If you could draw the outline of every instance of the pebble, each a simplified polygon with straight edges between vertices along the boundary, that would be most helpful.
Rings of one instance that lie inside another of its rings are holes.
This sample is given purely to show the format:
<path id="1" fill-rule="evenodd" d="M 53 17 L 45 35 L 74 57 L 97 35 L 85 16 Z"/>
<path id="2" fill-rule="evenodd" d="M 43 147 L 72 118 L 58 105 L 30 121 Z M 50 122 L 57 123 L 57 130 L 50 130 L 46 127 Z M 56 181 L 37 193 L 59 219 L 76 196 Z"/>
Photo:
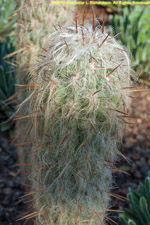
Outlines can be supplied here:
<path id="1" fill-rule="evenodd" d="M 10 195 L 12 193 L 12 189 L 8 188 L 4 188 L 3 191 L 4 194 L 6 195 Z"/>
<path id="2" fill-rule="evenodd" d="M 12 165 L 16 164 L 17 160 L 17 154 L 15 151 L 14 147 L 10 147 L 9 144 L 8 138 L 4 137 L 0 132 L 0 225 L 23 225 L 25 221 L 16 221 L 18 218 L 18 214 L 20 217 L 27 211 L 24 204 L 18 203 L 19 199 L 20 196 L 24 195 L 25 192 L 22 184 L 22 180 L 17 172 L 16 168 L 10 167 L 10 165 Z M 30 224 L 26 223 L 26 225 Z"/>
<path id="3" fill-rule="evenodd" d="M 142 177 L 141 173 L 137 170 L 135 173 L 135 177 L 140 179 Z"/>
<path id="4" fill-rule="evenodd" d="M 146 176 L 148 171 L 150 170 L 150 166 L 148 165 L 143 165 L 140 169 L 141 173 L 145 176 Z"/>

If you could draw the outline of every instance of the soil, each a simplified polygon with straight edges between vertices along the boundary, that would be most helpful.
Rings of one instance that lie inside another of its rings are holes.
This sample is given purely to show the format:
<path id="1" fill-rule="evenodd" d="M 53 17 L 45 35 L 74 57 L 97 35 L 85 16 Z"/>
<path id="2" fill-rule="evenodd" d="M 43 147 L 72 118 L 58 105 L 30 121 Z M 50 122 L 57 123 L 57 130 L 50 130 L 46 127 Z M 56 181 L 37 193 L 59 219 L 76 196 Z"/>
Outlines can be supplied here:
<path id="1" fill-rule="evenodd" d="M 122 158 L 117 164 L 117 168 L 123 171 L 129 174 L 120 173 L 116 172 L 114 175 L 115 179 L 115 185 L 116 189 L 113 192 L 122 196 L 126 197 L 128 192 L 128 188 L 131 187 L 138 190 L 138 186 L 140 182 L 144 182 L 146 176 L 148 171 L 150 171 L 150 90 L 147 86 L 141 85 L 137 85 L 136 89 L 143 89 L 145 90 L 133 93 L 132 92 L 131 107 L 132 105 L 130 115 L 131 115 L 137 118 L 133 119 L 129 122 L 134 123 L 134 124 L 127 125 L 125 134 L 121 151 L 127 158 L 128 162 Z M 127 208 L 129 207 L 128 201 L 121 201 L 113 198 L 111 202 L 112 205 L 112 209 L 116 209 Z M 110 218 L 117 222 L 118 225 L 124 225 L 119 222 L 117 213 L 110 215 Z"/>
<path id="2" fill-rule="evenodd" d="M 17 153 L 14 146 L 10 144 L 9 134 L 7 133 L 4 134 L 0 133 L 0 225 L 22 225 L 24 224 L 29 225 L 29 221 L 21 220 L 22 221 L 17 221 L 18 219 L 22 217 L 28 212 L 27 207 L 25 200 L 21 197 L 25 194 L 25 190 L 23 178 L 22 179 L 20 168 L 15 166 L 18 162 L 18 158 Z"/>
<path id="3" fill-rule="evenodd" d="M 121 151 L 125 155 L 128 160 L 128 163 L 124 158 L 118 159 L 117 168 L 129 174 L 114 172 L 115 186 L 114 193 L 121 195 L 125 197 L 128 192 L 129 187 L 137 188 L 139 183 L 144 181 L 145 177 L 147 173 L 150 169 L 150 122 L 150 90 L 143 91 L 132 93 L 132 106 L 130 114 L 137 118 L 131 121 L 133 124 L 127 126 L 125 135 Z M 25 220 L 17 221 L 17 219 L 22 217 L 27 214 L 28 211 L 26 202 L 25 202 L 24 198 L 20 198 L 25 194 L 24 182 L 21 175 L 20 168 L 15 166 L 18 160 L 17 153 L 14 146 L 10 144 L 10 140 L 7 134 L 2 134 L 1 132 L 0 137 L 0 225 L 22 225 L 24 224 L 29 225 L 34 223 Z M 112 209 L 120 209 L 120 207 L 128 207 L 128 201 L 122 201 L 112 198 L 111 203 Z M 117 213 L 113 213 L 108 216 L 115 221 L 117 225 L 122 225 L 119 221 Z M 147 89 L 147 86 L 140 86 L 137 88 L 143 89 Z M 107 224 L 113 224 L 111 222 Z"/>

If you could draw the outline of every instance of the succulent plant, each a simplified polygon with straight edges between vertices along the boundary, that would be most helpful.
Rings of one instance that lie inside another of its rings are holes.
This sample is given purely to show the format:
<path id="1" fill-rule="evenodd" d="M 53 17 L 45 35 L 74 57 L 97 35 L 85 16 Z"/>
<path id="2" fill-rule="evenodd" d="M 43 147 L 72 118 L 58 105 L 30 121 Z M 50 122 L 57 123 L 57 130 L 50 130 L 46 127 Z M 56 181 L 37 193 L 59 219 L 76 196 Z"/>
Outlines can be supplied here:
<path id="1" fill-rule="evenodd" d="M 0 126 L 0 130 L 3 131 L 4 131 L 10 128 L 11 124 L 11 122 L 6 122 L 9 118 L 14 112 L 14 103 L 11 102 L 11 100 L 8 100 L 11 96 L 15 94 L 15 76 L 14 67 L 12 61 L 12 59 L 8 58 L 7 59 L 7 63 L 3 57 L 4 57 L 10 53 L 11 53 L 15 50 L 14 49 L 13 45 L 9 42 L 9 38 L 7 38 L 2 42 L 0 42 L 0 122 L 1 122 Z"/>
<path id="2" fill-rule="evenodd" d="M 148 74 L 149 76 L 150 66 L 150 14 L 150 7 L 138 6 L 137 6 L 133 8 L 126 7 L 122 8 L 122 14 L 120 15 L 113 15 L 111 25 L 115 28 L 117 33 L 120 33 L 119 37 L 119 41 L 128 48 L 128 51 L 130 51 L 132 55 L 132 60 L 134 68 L 136 69 L 138 73 L 144 75 Z"/>
<path id="3" fill-rule="evenodd" d="M 19 54 L 18 59 L 18 61 L 19 67 L 23 68 L 26 71 L 29 67 L 29 72 L 30 70 L 30 65 L 32 66 L 37 58 L 38 52 L 45 43 L 46 40 L 48 35 L 55 30 L 53 24 L 59 23 L 62 24 L 67 21 L 70 20 L 70 22 L 73 18 L 72 14 L 69 10 L 69 6 L 67 4 L 68 10 L 66 9 L 65 9 L 64 5 L 54 5 L 52 4 L 52 0 L 46 0 L 41 2 L 41 0 L 31 0 L 33 1 L 27 0 L 20 0 L 19 3 L 19 7 L 21 8 L 19 12 L 19 23 L 18 21 L 19 29 L 19 42 L 17 48 L 19 49 L 23 49 L 23 52 L 21 52 L 21 58 Z"/>
<path id="4" fill-rule="evenodd" d="M 12 0 L 0 0 L 0 15 L 1 13 L 0 20 L 0 39 L 2 39 L 6 36 L 11 34 L 10 33 L 14 30 L 16 23 L 17 18 L 17 14 L 14 14 L 15 9 L 16 11 L 17 5 L 16 1 Z"/>
<path id="5" fill-rule="evenodd" d="M 73 19 L 72 11 L 74 8 L 72 5 L 69 10 L 69 5 L 67 5 L 67 9 L 65 9 L 64 5 L 52 5 L 52 0 L 43 0 L 45 1 L 37 0 L 19 0 L 18 2 L 20 10 L 18 11 L 19 15 L 18 24 L 18 39 L 16 47 L 19 51 L 17 55 L 17 65 L 16 83 L 25 85 L 24 84 L 29 85 L 29 74 L 38 58 L 38 53 L 41 48 L 45 45 L 46 40 L 50 33 L 55 31 L 55 27 L 52 25 L 57 23 L 62 24 Z M 18 120 L 16 124 L 17 129 L 16 134 L 20 143 L 23 145 L 19 145 L 19 149 L 18 153 L 19 153 L 20 162 L 24 163 L 30 159 L 27 149 L 31 149 L 30 145 L 24 145 L 27 141 L 26 137 L 28 132 L 28 127 L 31 126 L 30 122 L 22 120 Z M 20 93 L 17 97 L 18 102 L 21 103 L 27 96 L 26 90 L 25 90 L 20 92 Z M 26 105 L 19 114 L 22 115 L 29 109 Z M 28 167 L 26 173 L 30 173 Z"/>
<path id="6" fill-rule="evenodd" d="M 130 204 L 130 209 L 126 209 L 122 210 L 124 211 L 122 215 L 121 214 L 120 219 L 124 225 L 150 225 L 150 172 L 149 172 L 145 180 L 145 181 L 144 185 L 142 182 L 139 186 L 139 192 L 136 192 L 134 189 L 130 188 L 127 196 Z"/>
<path id="7" fill-rule="evenodd" d="M 112 171 L 116 157 L 118 153 L 117 144 L 121 139 L 124 126 L 128 117 L 130 74 L 131 70 L 129 57 L 124 50 L 116 41 L 113 37 L 108 34 L 100 27 L 95 27 L 87 22 L 83 27 L 81 24 L 66 26 L 57 26 L 55 31 L 46 42 L 47 44 L 39 54 L 39 58 L 36 64 L 31 71 L 28 84 L 28 93 L 27 97 L 21 104 L 18 109 L 29 107 L 27 111 L 28 115 L 21 116 L 20 119 L 29 120 L 29 126 L 27 138 L 31 139 L 29 152 L 31 166 L 30 181 L 33 186 L 33 190 L 28 194 L 33 194 L 35 213 L 27 215 L 26 218 L 37 217 L 35 224 L 62 225 L 84 225 L 82 224 L 93 225 L 104 224 L 107 218 L 107 212 L 109 196 L 113 195 L 110 191 L 110 187 L 112 183 Z M 27 140 L 24 146 L 29 144 Z"/>

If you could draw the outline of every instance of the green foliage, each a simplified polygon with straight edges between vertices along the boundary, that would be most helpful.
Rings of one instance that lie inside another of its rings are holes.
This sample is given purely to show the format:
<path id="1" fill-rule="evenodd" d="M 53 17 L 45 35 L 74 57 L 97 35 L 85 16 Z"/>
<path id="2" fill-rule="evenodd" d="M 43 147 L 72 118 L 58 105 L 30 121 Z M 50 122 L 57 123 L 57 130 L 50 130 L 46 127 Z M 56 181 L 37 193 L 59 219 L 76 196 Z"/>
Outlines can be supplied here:
<path id="1" fill-rule="evenodd" d="M 0 0 L 0 16 L 1 14 L 0 19 L 0 37 L 1 39 L 6 36 L 10 34 L 13 30 L 14 29 L 17 17 L 18 16 L 11 17 L 16 9 L 17 6 L 16 1 L 12 0 Z"/>
<path id="2" fill-rule="evenodd" d="M 132 53 L 133 59 L 133 65 L 138 72 L 143 74 L 147 74 L 150 70 L 150 12 L 150 7 L 137 6 L 133 8 L 125 7 L 122 10 L 122 14 L 120 15 L 115 15 L 112 19 L 112 24 L 118 33 L 120 33 L 119 39 L 123 45 L 127 46 L 128 50 Z"/>
<path id="3" fill-rule="evenodd" d="M 11 103 L 11 101 L 7 101 L 7 99 L 14 95 L 15 91 L 15 73 L 13 72 L 14 68 L 14 66 L 8 63 L 12 62 L 13 61 L 9 58 L 8 57 L 7 62 L 3 59 L 4 57 L 14 51 L 14 49 L 13 45 L 9 42 L 9 38 L 7 38 L 2 42 L 0 42 L 0 122 L 1 122 L 0 126 L 0 130 L 4 131 L 10 128 L 10 122 L 3 122 L 5 121 L 13 114 L 14 110 L 14 103 Z"/>
<path id="4" fill-rule="evenodd" d="M 139 186 L 139 193 L 137 193 L 134 189 L 130 189 L 128 194 L 127 196 L 129 200 L 130 204 L 130 209 L 124 209 L 124 213 L 122 214 L 121 214 L 120 218 L 123 224 L 128 225 L 150 225 L 150 172 L 149 172 L 145 180 L 144 185 L 142 182 Z"/>

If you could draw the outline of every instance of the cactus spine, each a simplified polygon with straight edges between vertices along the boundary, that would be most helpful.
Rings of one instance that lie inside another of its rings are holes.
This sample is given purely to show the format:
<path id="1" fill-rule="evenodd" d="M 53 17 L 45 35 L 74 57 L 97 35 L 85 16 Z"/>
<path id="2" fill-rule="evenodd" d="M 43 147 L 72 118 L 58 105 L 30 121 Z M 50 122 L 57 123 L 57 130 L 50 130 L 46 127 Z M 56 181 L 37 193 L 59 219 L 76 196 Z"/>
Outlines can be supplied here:
<path id="1" fill-rule="evenodd" d="M 37 218 L 35 224 L 62 225 L 101 225 L 105 224 L 106 215 L 109 199 L 111 195 L 110 188 L 112 184 L 112 170 L 115 169 L 114 163 L 118 152 L 117 145 L 120 141 L 122 136 L 122 131 L 128 115 L 130 76 L 131 68 L 128 56 L 122 47 L 118 44 L 114 38 L 105 32 L 100 26 L 96 28 L 88 22 L 84 25 L 79 24 L 67 26 L 58 26 L 53 34 L 48 39 L 45 47 L 39 55 L 39 59 L 37 63 L 30 74 L 29 83 L 29 95 L 20 106 L 21 107 L 29 104 L 28 117 L 31 127 L 29 137 L 32 138 L 32 152 L 30 149 L 30 156 L 32 163 L 32 170 L 30 175 L 30 179 L 33 186 L 34 199 Z"/>

